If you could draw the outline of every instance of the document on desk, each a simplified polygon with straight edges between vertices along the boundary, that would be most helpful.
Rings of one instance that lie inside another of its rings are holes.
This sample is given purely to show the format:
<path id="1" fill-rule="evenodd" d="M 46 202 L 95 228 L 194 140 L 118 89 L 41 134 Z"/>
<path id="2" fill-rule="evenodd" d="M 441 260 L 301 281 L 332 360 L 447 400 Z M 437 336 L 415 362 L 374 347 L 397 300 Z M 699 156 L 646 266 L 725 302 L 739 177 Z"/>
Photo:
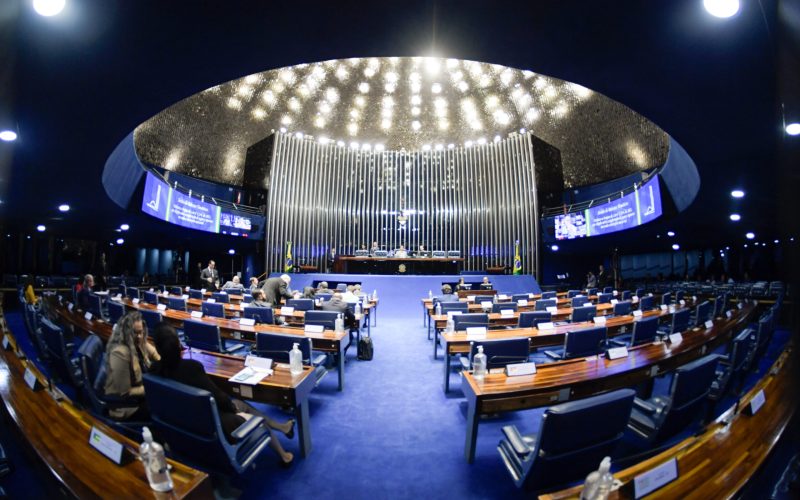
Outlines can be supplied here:
<path id="1" fill-rule="evenodd" d="M 245 360 L 245 368 L 230 378 L 229 381 L 241 384 L 250 385 L 255 385 L 274 372 L 271 368 L 272 362 L 271 358 L 260 358 L 252 356 L 247 356 Z"/>

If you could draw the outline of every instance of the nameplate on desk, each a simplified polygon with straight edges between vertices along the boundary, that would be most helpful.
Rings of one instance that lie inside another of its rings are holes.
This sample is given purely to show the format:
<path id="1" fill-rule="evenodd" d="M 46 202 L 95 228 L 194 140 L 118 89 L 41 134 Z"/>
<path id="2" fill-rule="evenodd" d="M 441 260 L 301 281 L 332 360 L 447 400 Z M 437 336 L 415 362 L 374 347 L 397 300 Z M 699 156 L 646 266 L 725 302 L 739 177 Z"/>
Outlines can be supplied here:
<path id="1" fill-rule="evenodd" d="M 513 309 L 501 309 L 500 312 L 501 316 L 506 317 L 513 317 L 515 312 Z"/>
<path id="2" fill-rule="evenodd" d="M 551 330 L 555 328 L 555 326 L 553 322 L 542 322 L 538 323 L 537 328 L 539 330 Z"/>
<path id="3" fill-rule="evenodd" d="M 641 318 L 643 313 L 642 312 L 641 310 L 634 310 L 632 313 L 633 317 L 636 318 Z"/>
<path id="4" fill-rule="evenodd" d="M 132 302 L 134 305 L 138 305 L 140 301 L 140 299 L 138 298 L 134 298 L 133 300 L 132 298 Z"/>
<path id="5" fill-rule="evenodd" d="M 528 293 L 528 298 L 530 299 L 534 299 L 535 297 L 536 296 L 532 293 Z"/>
<path id="6" fill-rule="evenodd" d="M 216 299 L 210 298 L 206 300 L 206 302 L 211 303 L 216 303 Z"/>
<path id="7" fill-rule="evenodd" d="M 755 415 L 758 410 L 764 405 L 765 401 L 765 395 L 763 389 L 760 389 L 754 396 L 750 401 L 748 409 L 750 415 Z"/>
<path id="8" fill-rule="evenodd" d="M 662 487 L 678 478 L 677 458 L 673 458 L 668 461 L 644 473 L 639 475 L 634 478 L 634 497 L 638 499 Z"/>
<path id="9" fill-rule="evenodd" d="M 499 300 L 508 300 L 509 298 L 509 296 L 504 294 L 500 294 L 502 295 L 498 295 L 497 298 Z"/>
<path id="10" fill-rule="evenodd" d="M 669 306 L 665 304 L 663 304 L 659 306 L 662 311 L 668 311 L 669 307 Z"/>
<path id="11" fill-rule="evenodd" d="M 726 316 L 729 320 L 732 316 L 732 314 L 733 314 L 731 310 L 727 310 L 729 311 L 726 311 Z"/>
<path id="12" fill-rule="evenodd" d="M 91 312 L 86 312 L 84 316 L 84 318 L 88 321 L 90 321 L 91 320 L 93 316 Z"/>
<path id="13" fill-rule="evenodd" d="M 4 350 L 10 350 L 10 344 L 9 339 L 7 335 L 4 335 L 2 342 L 2 346 Z"/>
<path id="14" fill-rule="evenodd" d="M 637 296 L 633 296 L 631 300 L 632 304 L 633 302 L 634 304 L 639 302 L 639 297 Z"/>
<path id="15" fill-rule="evenodd" d="M 185 300 L 190 298 L 188 294 L 185 294 L 181 295 L 181 298 Z"/>
<path id="16" fill-rule="evenodd" d="M 74 307 L 75 306 L 71 303 L 70 304 L 69 302 L 67 307 L 69 312 L 73 312 L 72 311 Z"/>
<path id="17" fill-rule="evenodd" d="M 254 326 L 255 324 L 255 318 L 242 318 L 239 320 L 239 324 L 243 326 Z"/>
<path id="18" fill-rule="evenodd" d="M 593 318 L 593 322 L 597 325 L 598 325 L 602 326 L 606 324 L 606 317 L 604 316 L 596 316 L 594 317 Z"/>
<path id="19" fill-rule="evenodd" d="M 203 315 L 202 311 L 192 311 L 191 313 L 191 317 L 194 318 L 202 318 L 203 316 Z"/>
<path id="20" fill-rule="evenodd" d="M 517 301 L 518 306 L 521 307 L 528 306 L 528 300 L 526 299 L 521 299 Z"/>
<path id="21" fill-rule="evenodd" d="M 525 362 L 523 363 L 518 363 L 508 364 L 505 369 L 506 375 L 510 377 L 519 376 L 531 375 L 536 373 L 536 366 L 534 362 Z"/>
<path id="22" fill-rule="evenodd" d="M 621 347 L 611 348 L 606 351 L 606 354 L 609 360 L 613 360 L 628 357 L 628 351 L 626 346 L 619 346 Z"/>
<path id="23" fill-rule="evenodd" d="M 467 299 L 470 302 L 474 302 L 476 300 L 476 296 L 474 295 L 469 295 L 468 294 Z"/>
<path id="24" fill-rule="evenodd" d="M 448 320 L 454 319 L 452 318 L 455 316 L 464 314 L 463 313 L 463 311 L 448 311 L 447 314 Z"/>
<path id="25" fill-rule="evenodd" d="M 619 295 L 619 292 L 617 290 L 613 290 L 611 295 L 615 297 Z"/>
<path id="26" fill-rule="evenodd" d="M 612 306 L 617 304 L 618 302 L 619 304 L 619 300 L 615 299 L 611 299 L 610 303 Z"/>
<path id="27" fill-rule="evenodd" d="M 115 463 L 121 466 L 124 448 L 123 445 L 93 426 L 90 433 L 89 442 L 90 445 Z"/>
<path id="28" fill-rule="evenodd" d="M 168 307 L 164 304 L 158 304 L 157 306 L 157 310 L 160 311 L 165 311 L 167 308 Z"/>
<path id="29" fill-rule="evenodd" d="M 466 335 L 468 340 L 473 339 L 486 339 L 487 327 L 468 327 L 466 330 Z"/>
<path id="30" fill-rule="evenodd" d="M 546 311 L 552 314 L 556 314 L 557 312 L 557 306 L 548 306 L 550 307 L 546 307 Z"/>
<path id="31" fill-rule="evenodd" d="M 283 315 L 293 315 L 294 311 L 294 307 L 286 306 L 284 306 L 280 308 L 280 314 Z"/>
<path id="32" fill-rule="evenodd" d="M 679 303 L 681 306 L 685 306 L 686 303 L 685 300 L 680 300 Z"/>
<path id="33" fill-rule="evenodd" d="M 39 386 L 38 380 L 35 374 L 30 368 L 26 368 L 24 375 L 24 380 L 31 390 L 38 390 Z"/>
<path id="34" fill-rule="evenodd" d="M 162 294 L 162 296 L 166 297 L 169 296 L 169 292 L 167 291 L 163 291 Z"/>
<path id="35" fill-rule="evenodd" d="M 713 321 L 711 320 L 707 320 L 704 325 L 706 329 L 712 328 L 714 325 Z"/>
<path id="36" fill-rule="evenodd" d="M 219 292 L 222 293 L 220 294 L 227 295 L 227 292 L 223 290 Z"/>
<path id="37" fill-rule="evenodd" d="M 122 299 L 122 294 L 118 293 L 119 294 L 115 294 L 117 295 L 112 298 L 117 301 L 121 301 Z"/>
<path id="38" fill-rule="evenodd" d="M 199 291 L 203 294 L 205 294 L 207 290 L 208 289 L 203 288 Z"/>
<path id="39" fill-rule="evenodd" d="M 321 333 L 325 330 L 323 325 L 305 325 L 304 328 L 304 332 L 309 333 Z"/>
<path id="40" fill-rule="evenodd" d="M 743 309 L 744 305 L 743 301 L 742 303 L 741 301 L 738 305 L 738 309 Z"/>
<path id="41" fill-rule="evenodd" d="M 692 298 L 693 302 L 697 302 L 697 296 L 692 296 Z"/>
<path id="42" fill-rule="evenodd" d="M 674 333 L 669 335 L 669 340 L 671 344 L 676 344 L 681 342 L 682 340 L 682 335 L 679 331 L 678 333 Z"/>

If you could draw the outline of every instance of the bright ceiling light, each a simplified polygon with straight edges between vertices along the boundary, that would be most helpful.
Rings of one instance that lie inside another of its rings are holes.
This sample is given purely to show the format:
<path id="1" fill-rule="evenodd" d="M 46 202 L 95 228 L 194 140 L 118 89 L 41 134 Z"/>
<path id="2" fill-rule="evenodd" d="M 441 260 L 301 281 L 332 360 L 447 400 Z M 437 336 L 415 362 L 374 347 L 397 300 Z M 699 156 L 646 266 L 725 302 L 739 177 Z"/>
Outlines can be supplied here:
<path id="1" fill-rule="evenodd" d="M 675 235 L 676 234 L 672 231 L 668 231 L 667 234 L 670 237 L 674 237 Z"/>
<path id="2" fill-rule="evenodd" d="M 741 220 L 741 215 L 736 213 L 734 213 L 729 215 L 729 217 L 731 221 L 735 221 L 737 222 Z"/>
<path id="3" fill-rule="evenodd" d="M 233 249 L 229 249 L 228 252 L 229 255 L 233 255 L 235 254 L 235 250 Z"/>
<path id="4" fill-rule="evenodd" d="M 551 246 L 551 250 L 554 252 L 558 251 L 559 250 L 559 246 L 554 244 L 554 245 Z"/>
<path id="5" fill-rule="evenodd" d="M 744 191 L 740 189 L 736 189 L 731 191 L 731 196 L 735 198 L 743 198 L 745 195 Z"/>
<path id="6" fill-rule="evenodd" d="M 120 227 L 120 228 L 122 231 L 126 231 L 130 229 L 130 226 L 127 224 L 122 224 Z"/>
<path id="7" fill-rule="evenodd" d="M 746 238 L 750 240 L 754 239 L 755 238 L 755 234 L 753 232 L 750 232 L 746 233 Z"/>
<path id="8" fill-rule="evenodd" d="M 33 0 L 33 6 L 35 11 L 42 16 L 49 17 L 59 14 L 65 7 L 66 0 Z"/>
<path id="9" fill-rule="evenodd" d="M 703 3 L 706 10 L 712 15 L 719 18 L 728 18 L 733 16 L 739 11 L 740 5 L 739 0 L 704 0 Z"/>
<path id="10" fill-rule="evenodd" d="M 676 243 L 672 245 L 672 249 L 677 251 L 678 250 L 680 249 L 680 245 Z"/>
<path id="11" fill-rule="evenodd" d="M 5 142 L 12 142 L 16 140 L 18 136 L 17 137 L 17 133 L 11 130 L 2 130 L 4 131 L 0 131 L 0 140 L 4 141 Z"/>
<path id="12" fill-rule="evenodd" d="M 36 229 L 40 232 L 44 232 L 46 229 L 47 228 L 43 225 L 38 225 Z"/>
<path id="13" fill-rule="evenodd" d="M 779 240 L 777 238 L 775 241 L 774 239 L 774 244 L 779 244 Z"/>
<path id="14" fill-rule="evenodd" d="M 58 210 L 61 212 L 68 212 L 70 209 L 70 205 L 66 204 L 61 204 L 60 206 L 59 204 Z"/>
<path id="15" fill-rule="evenodd" d="M 122 245 L 124 243 L 124 239 L 122 238 L 118 238 L 116 241 L 116 242 L 118 245 Z"/>
<path id="16" fill-rule="evenodd" d="M 793 136 L 795 136 L 800 135 L 800 123 L 796 122 L 794 122 L 786 125 L 785 129 L 787 134 Z"/>

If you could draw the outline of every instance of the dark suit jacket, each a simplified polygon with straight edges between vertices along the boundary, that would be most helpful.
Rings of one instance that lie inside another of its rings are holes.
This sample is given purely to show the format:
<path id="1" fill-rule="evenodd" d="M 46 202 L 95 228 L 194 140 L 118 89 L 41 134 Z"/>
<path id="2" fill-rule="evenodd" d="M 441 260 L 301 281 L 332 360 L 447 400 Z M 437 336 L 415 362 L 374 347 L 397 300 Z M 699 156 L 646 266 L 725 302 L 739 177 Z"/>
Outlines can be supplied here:
<path id="1" fill-rule="evenodd" d="M 345 326 L 348 328 L 357 328 L 358 325 L 354 313 L 348 308 L 348 304 L 341 299 L 331 298 L 330 300 L 322 302 L 321 309 L 325 311 L 333 311 L 343 313 Z"/>
<path id="2" fill-rule="evenodd" d="M 87 311 L 90 305 L 89 302 L 89 296 L 93 289 L 84 286 L 77 294 L 77 300 L 78 302 L 77 307 L 82 310 Z"/>
<path id="3" fill-rule="evenodd" d="M 283 280 L 278 277 L 274 277 L 266 280 L 262 289 L 265 295 L 265 301 L 271 303 L 275 306 L 279 305 L 281 297 L 289 299 L 293 297 L 289 291 L 288 286 Z"/>
<path id="4" fill-rule="evenodd" d="M 204 268 L 201 273 L 201 278 L 202 288 L 212 289 L 216 288 L 214 283 L 219 279 L 218 271 L 215 269 L 211 270 L 208 268 Z M 207 281 L 211 277 L 211 282 Z"/>

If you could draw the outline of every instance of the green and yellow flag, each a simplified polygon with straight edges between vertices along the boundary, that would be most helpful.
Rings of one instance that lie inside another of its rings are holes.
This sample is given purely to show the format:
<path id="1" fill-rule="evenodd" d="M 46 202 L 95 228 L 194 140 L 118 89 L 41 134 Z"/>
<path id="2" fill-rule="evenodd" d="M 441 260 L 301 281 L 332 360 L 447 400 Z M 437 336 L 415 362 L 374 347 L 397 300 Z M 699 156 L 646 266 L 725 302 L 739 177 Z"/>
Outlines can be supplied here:
<path id="1" fill-rule="evenodd" d="M 513 274 L 518 275 L 522 273 L 522 265 L 519 248 L 519 242 L 520 241 L 516 240 L 515 245 L 515 253 L 513 267 Z"/>
<path id="2" fill-rule="evenodd" d="M 293 262 L 291 248 L 291 242 L 287 240 L 286 258 L 284 272 L 291 272 L 293 269 Z"/>

